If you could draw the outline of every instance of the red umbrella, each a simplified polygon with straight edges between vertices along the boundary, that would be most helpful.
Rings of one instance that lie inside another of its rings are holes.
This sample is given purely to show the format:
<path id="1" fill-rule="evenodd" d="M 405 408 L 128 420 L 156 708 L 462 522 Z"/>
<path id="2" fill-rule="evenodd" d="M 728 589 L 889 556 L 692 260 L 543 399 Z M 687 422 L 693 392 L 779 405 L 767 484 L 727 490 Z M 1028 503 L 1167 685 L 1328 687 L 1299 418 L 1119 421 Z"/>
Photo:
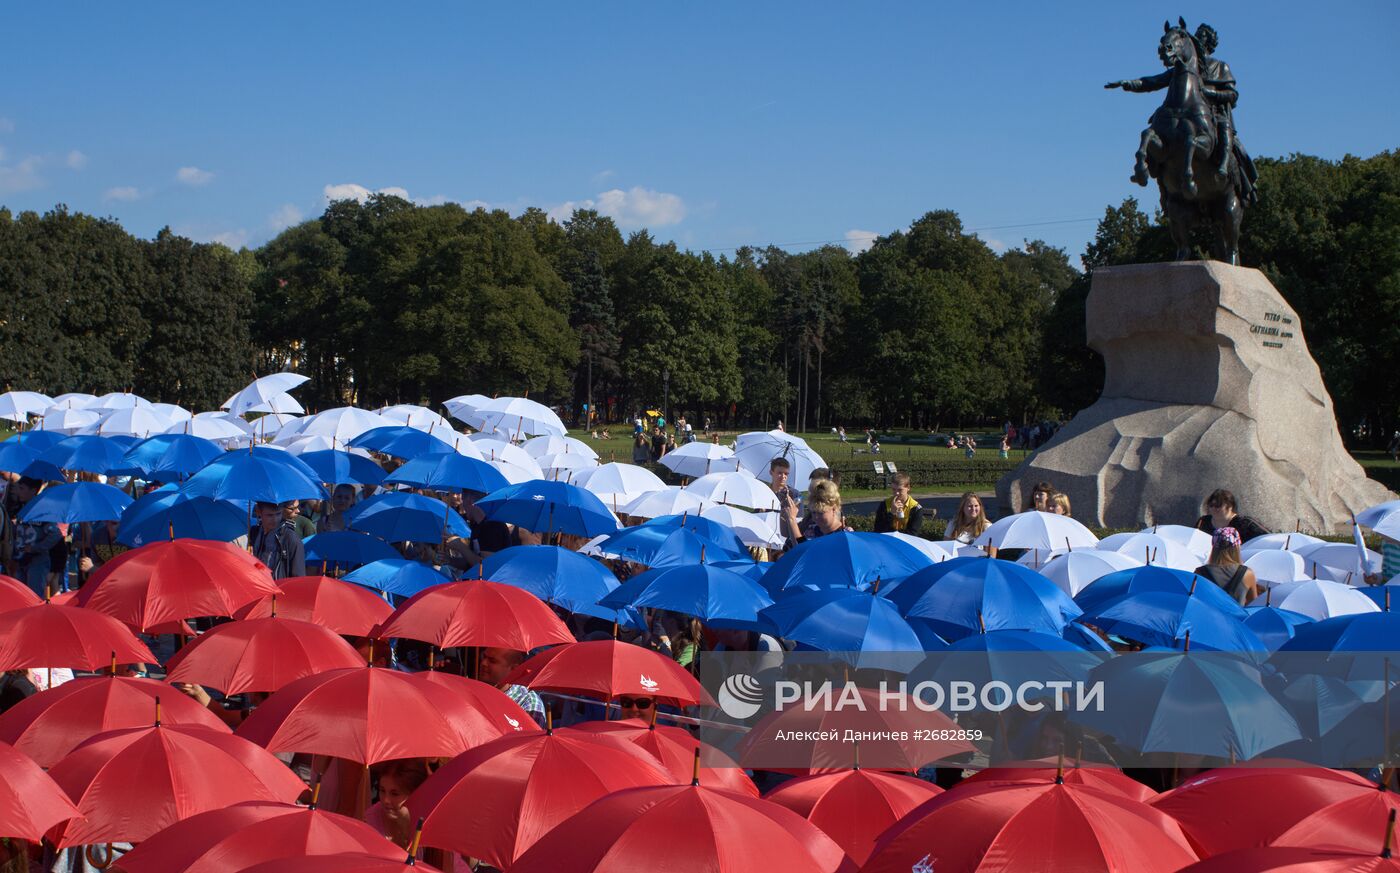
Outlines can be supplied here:
<path id="1" fill-rule="evenodd" d="M 44 601 L 26 585 L 13 577 L 0 575 L 0 612 L 38 605 Z"/>
<path id="2" fill-rule="evenodd" d="M 157 724 L 153 727 L 117 730 L 100 734 L 81 745 L 51 769 L 50 775 L 76 802 L 83 819 L 73 821 L 62 830 L 58 847 L 144 840 L 181 819 L 202 812 L 249 800 L 293 801 L 307 788 L 290 770 L 268 752 L 234 735 L 199 726 Z"/>
<path id="3" fill-rule="evenodd" d="M 79 745 L 99 733 L 124 728 L 146 727 L 151 724 L 156 698 L 162 698 L 162 719 L 164 723 L 197 725 L 228 733 L 228 728 L 214 713 L 164 683 L 150 679 L 115 676 L 81 677 L 31 696 L 0 715 L 0 741 L 11 744 L 44 767 L 52 767 Z"/>
<path id="4" fill-rule="evenodd" d="M 1194 777 L 1151 801 L 1151 805 L 1176 819 L 1203 858 L 1239 848 L 1265 846 L 1294 825 L 1309 818 L 1322 808 L 1346 799 L 1377 792 L 1375 784 L 1355 774 L 1326 768 L 1299 765 L 1295 766 L 1248 766 L 1214 769 Z"/>
<path id="5" fill-rule="evenodd" d="M 228 616 L 247 602 L 278 591 L 268 569 L 252 555 L 230 543 L 191 539 L 182 539 L 150 544 L 121 553 L 100 567 L 79 591 L 76 604 L 111 616 L 143 632 L 169 622 L 197 616 Z"/>
<path id="6" fill-rule="evenodd" d="M 745 873 L 760 869 L 768 873 L 826 873 L 853 868 L 838 845 L 800 816 L 774 803 L 718 789 L 691 785 L 637 788 L 609 794 L 563 822 L 532 846 L 510 869 L 511 873 L 633 873 L 644 870 L 664 870 L 668 873 Z"/>
<path id="7" fill-rule="evenodd" d="M 683 706 L 716 704 L 695 678 L 673 660 L 652 650 L 614 640 L 573 643 L 543 652 L 521 664 L 503 684 L 524 684 L 535 690 L 546 690 L 601 698 L 609 700 L 623 694 L 651 696 L 662 702 Z"/>
<path id="8" fill-rule="evenodd" d="M 769 713 L 750 729 L 739 745 L 739 760 L 745 767 L 799 775 L 847 770 L 857 763 L 863 768 L 910 772 L 937 761 L 976 750 L 969 741 L 958 739 L 959 726 L 940 711 L 927 712 L 911 704 L 902 706 L 895 701 L 884 701 L 875 689 L 858 689 L 863 705 L 834 707 L 813 700 L 812 705 L 792 706 Z M 850 731 L 860 734 L 895 737 L 860 743 L 858 755 L 852 743 L 842 738 Z M 930 733 L 950 739 L 925 739 Z"/>
<path id="9" fill-rule="evenodd" d="M 590 721 L 575 726 L 574 730 L 595 734 L 606 740 L 615 740 L 635 745 L 656 759 L 678 784 L 691 781 L 697 750 L 701 757 L 700 782 L 709 787 L 721 788 L 754 797 L 760 796 L 757 787 L 733 759 L 719 749 L 701 742 L 684 729 L 678 727 L 652 724 L 636 719 L 618 721 Z"/>
<path id="10" fill-rule="evenodd" d="M 286 858 L 268 861 L 237 871 L 237 873 L 441 873 L 440 869 L 420 862 L 409 863 L 405 858 L 391 859 L 355 853 L 346 853 L 298 858 Z"/>
<path id="11" fill-rule="evenodd" d="M 155 656 L 119 621 L 103 614 L 76 607 L 43 603 L 39 605 L 0 613 L 0 671 L 41 667 L 67 667 L 86 670 L 95 670 L 109 665 L 114 658 L 119 663 L 157 663 Z"/>
<path id="12" fill-rule="evenodd" d="M 574 642 L 574 637 L 546 603 L 522 588 L 483 580 L 466 580 L 459 582 L 436 585 L 419 592 L 404 602 L 374 634 L 381 639 L 404 638 L 431 643 L 441 648 L 458 647 L 500 647 L 526 652 L 539 647 Z"/>
<path id="13" fill-rule="evenodd" d="M 198 684 L 218 689 L 229 695 L 250 692 L 273 692 L 297 679 L 335 669 L 363 667 L 366 662 L 349 643 L 329 629 L 309 622 L 279 616 L 229 622 L 216 626 L 174 655 L 167 663 L 167 682 Z"/>
<path id="14" fill-rule="evenodd" d="M 672 777 L 640 750 L 602 742 L 590 734 L 564 729 L 547 733 L 506 736 L 463 753 L 436 771 L 410 797 L 407 805 L 413 817 L 424 819 L 423 844 L 462 853 L 506 870 L 522 852 L 562 820 L 605 794 L 625 788 L 671 783 Z"/>
<path id="15" fill-rule="evenodd" d="M 1374 852 L 1377 848 L 1377 835 L 1383 832 L 1382 824 L 1400 809 L 1400 797 L 1383 786 L 1360 792 L 1354 796 L 1339 800 L 1313 812 L 1287 829 L 1271 842 L 1276 846 L 1309 847 L 1324 846 L 1361 852 Z"/>
<path id="16" fill-rule="evenodd" d="M 1140 802 L 1149 802 L 1159 794 L 1114 767 L 1078 764 L 1058 769 L 1056 760 L 1042 761 L 1010 762 L 989 767 L 963 779 L 961 784 L 978 784 L 986 782 L 1053 783 L 1061 775 L 1064 783 L 1090 786 L 1101 790 L 1118 793 Z"/>
<path id="17" fill-rule="evenodd" d="M 251 801 L 205 812 L 172 824 L 120 858 L 118 865 L 124 873 L 225 873 L 273 859 L 359 852 L 402 863 L 406 854 L 366 822 L 320 809 L 266 801 Z"/>
<path id="18" fill-rule="evenodd" d="M 357 667 L 329 671 L 290 682 L 257 708 L 238 728 L 237 734 L 274 752 L 302 752 L 342 758 L 368 766 L 383 761 L 402 758 L 447 757 L 457 755 L 468 747 L 455 720 L 461 698 L 408 674 L 382 668 Z"/>
<path id="19" fill-rule="evenodd" d="M 275 609 L 276 615 L 317 623 L 339 634 L 354 636 L 366 636 L 393 613 L 393 608 L 380 597 L 364 587 L 326 576 L 304 576 L 282 579 L 276 583 L 280 591 L 241 607 L 233 616 L 239 619 L 270 617 Z"/>
<path id="20" fill-rule="evenodd" d="M 467 749 L 500 737 L 516 733 L 536 733 L 540 730 L 533 718 L 505 693 L 481 681 L 436 671 L 430 670 L 409 675 L 413 680 L 441 688 L 457 699 L 457 706 L 450 711 L 449 724 L 461 737 Z"/>
<path id="21" fill-rule="evenodd" d="M 1237 850 L 1218 855 L 1182 869 L 1179 873 L 1400 873 L 1400 860 L 1374 851 L 1356 853 L 1339 849 L 1325 848 L 1270 847 Z"/>
<path id="22" fill-rule="evenodd" d="M 8 745 L 0 743 L 0 799 L 0 836 L 38 842 L 55 825 L 79 815 L 78 809 L 61 789 L 34 761 Z"/>
<path id="23" fill-rule="evenodd" d="M 858 864 L 864 864 L 882 833 L 918 806 L 942 793 L 942 789 L 932 783 L 906 776 L 867 770 L 854 769 L 835 773 L 795 778 L 781 784 L 767 794 L 766 799 L 789 809 L 806 819 L 830 837 Z"/>
<path id="24" fill-rule="evenodd" d="M 1178 825 L 1167 815 L 1117 794 L 1071 784 L 1019 784 L 985 783 L 945 792 L 909 814 L 882 836 L 861 873 L 908 873 L 911 869 L 984 873 L 1035 870 L 1128 871 L 1135 873 L 1169 873 L 1198 859 Z"/>

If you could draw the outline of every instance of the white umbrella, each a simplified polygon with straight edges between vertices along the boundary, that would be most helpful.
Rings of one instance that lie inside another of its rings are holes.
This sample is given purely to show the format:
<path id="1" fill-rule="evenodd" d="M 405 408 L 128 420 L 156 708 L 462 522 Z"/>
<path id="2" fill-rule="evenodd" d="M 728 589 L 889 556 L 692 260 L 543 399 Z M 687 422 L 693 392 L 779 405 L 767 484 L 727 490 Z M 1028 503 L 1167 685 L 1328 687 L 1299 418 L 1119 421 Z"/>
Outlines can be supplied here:
<path id="1" fill-rule="evenodd" d="M 332 450 L 341 451 L 365 457 L 371 457 L 371 453 L 364 449 L 346 446 L 335 442 L 332 438 L 324 436 L 304 436 L 278 447 L 297 457 L 309 452 Z"/>
<path id="2" fill-rule="evenodd" d="M 192 413 L 188 410 L 176 404 L 162 403 L 152 403 L 150 409 L 154 412 L 163 416 L 173 423 L 184 421 L 188 420 L 192 418 Z"/>
<path id="3" fill-rule="evenodd" d="M 241 426 L 226 418 L 220 413 L 198 413 L 191 420 L 172 424 L 166 429 L 164 433 L 189 434 L 218 442 L 243 439 L 249 436 L 246 422 Z"/>
<path id="4" fill-rule="evenodd" d="M 711 443 L 695 442 L 681 445 L 670 451 L 660 460 L 661 464 L 679 475 L 692 478 L 697 478 L 712 473 L 737 471 L 739 466 L 732 449 Z"/>
<path id="5" fill-rule="evenodd" d="M 1283 583 L 1306 581 L 1309 577 L 1306 571 L 1305 561 L 1297 554 L 1291 551 L 1280 549 L 1266 549 L 1253 553 L 1243 564 L 1253 571 L 1262 586 L 1267 587 Z"/>
<path id="6" fill-rule="evenodd" d="M 790 465 L 789 483 L 799 491 L 807 490 L 811 474 L 814 470 L 826 467 L 827 463 L 801 439 L 777 430 L 768 432 L 752 432 L 739 435 L 735 442 L 734 457 L 740 469 L 746 470 L 766 482 L 771 482 L 771 462 L 778 458 L 787 459 Z"/>
<path id="7" fill-rule="evenodd" d="M 438 413 L 421 406 L 410 404 L 398 404 L 377 410 L 379 414 L 396 422 L 423 431 L 433 433 L 440 431 L 455 432 L 451 423 Z"/>
<path id="8" fill-rule="evenodd" d="M 534 469 L 504 460 L 491 460 L 486 461 L 501 473 L 511 485 L 533 480 L 546 478 L 535 464 Z M 529 462 L 533 465 L 533 459 Z"/>
<path id="9" fill-rule="evenodd" d="M 539 458 L 545 455 L 560 454 L 578 454 L 594 459 L 598 459 L 600 455 L 585 443 L 577 438 L 547 434 L 530 439 L 524 442 L 521 447 L 532 457 Z"/>
<path id="10" fill-rule="evenodd" d="M 144 398 L 128 392 L 111 392 L 100 397 L 87 408 L 111 410 L 137 408 L 149 409 L 152 404 Z"/>
<path id="11" fill-rule="evenodd" d="M 72 435 L 84 427 L 97 423 L 102 416 L 99 412 L 87 409 L 54 407 L 41 418 L 39 429 Z"/>
<path id="12" fill-rule="evenodd" d="M 395 426 L 397 423 L 376 413 L 354 407 L 347 406 L 331 409 L 306 418 L 304 426 L 300 428 L 298 435 L 315 436 L 328 436 L 339 442 L 342 446 L 369 430 L 379 427 Z"/>
<path id="13" fill-rule="evenodd" d="M 1361 511 L 1356 514 L 1356 520 L 1359 524 L 1374 529 L 1379 522 L 1388 517 L 1400 512 L 1400 498 L 1372 506 Z"/>
<path id="14" fill-rule="evenodd" d="M 724 524 L 732 529 L 744 545 L 768 548 L 781 546 L 786 539 L 769 520 L 770 513 L 751 513 L 728 505 L 714 504 L 700 510 L 701 517 Z"/>
<path id="15" fill-rule="evenodd" d="M 249 422 L 251 426 L 253 435 L 261 441 L 276 436 L 284 427 L 301 420 L 300 416 L 287 413 L 270 413 L 259 417 Z"/>
<path id="16" fill-rule="evenodd" d="M 244 415 L 251 413 L 271 413 L 300 415 L 305 412 L 304 407 L 288 393 L 279 393 L 273 395 L 264 401 L 248 407 L 243 411 Z"/>
<path id="17" fill-rule="evenodd" d="M 98 399 L 95 395 L 81 392 L 69 392 L 54 398 L 50 408 L 57 407 L 72 409 L 89 407 L 96 403 Z"/>
<path id="18" fill-rule="evenodd" d="M 1099 539 L 1086 527 L 1069 516 L 1039 511 L 1029 511 L 1004 517 L 991 525 L 972 544 L 979 546 L 993 546 L 999 548 L 1017 548 L 1045 552 L 1079 548 L 1093 548 L 1098 545 Z"/>
<path id="19" fill-rule="evenodd" d="M 590 472 L 599 465 L 596 459 L 576 454 L 561 453 L 554 455 L 545 455 L 535 459 L 547 479 L 570 482 L 574 484 L 572 478 L 576 472 Z"/>
<path id="20" fill-rule="evenodd" d="M 473 442 L 496 442 L 513 444 L 508 435 L 498 433 L 494 431 L 477 431 L 466 435 L 467 439 Z"/>
<path id="21" fill-rule="evenodd" d="M 1365 580 L 1358 577 L 1358 549 L 1353 543 L 1320 542 L 1298 550 L 1297 554 L 1303 559 L 1306 574 L 1316 579 L 1326 579 L 1350 585 L 1363 585 Z M 1366 549 L 1367 573 L 1380 573 L 1383 563 L 1381 555 L 1372 550 Z"/>
<path id="22" fill-rule="evenodd" d="M 1184 546 L 1204 563 L 1208 560 L 1212 547 L 1212 536 L 1198 529 L 1182 525 L 1168 524 L 1158 525 L 1144 529 L 1142 533 L 1151 533 L 1169 540 L 1175 541 Z"/>
<path id="23" fill-rule="evenodd" d="M 501 397 L 491 400 L 477 409 L 484 430 L 496 429 L 514 436 L 525 434 L 531 435 L 550 434 L 565 436 L 567 431 L 557 414 L 542 404 L 525 398 Z"/>
<path id="24" fill-rule="evenodd" d="M 1068 552 L 1054 558 L 1040 567 L 1038 571 L 1072 598 L 1090 584 L 1108 574 L 1142 566 L 1142 561 L 1128 554 L 1094 549 Z"/>
<path id="25" fill-rule="evenodd" d="M 1098 548 L 1105 551 L 1116 551 L 1155 566 L 1163 566 L 1188 572 L 1192 572 L 1202 564 L 1186 547 L 1175 541 L 1151 533 L 1121 533 L 1109 536 L 1100 541 Z"/>
<path id="26" fill-rule="evenodd" d="M 476 444 L 465 434 L 454 431 L 443 431 L 439 428 L 429 432 L 431 436 L 451 447 L 459 454 L 480 460 L 485 459 Z"/>
<path id="27" fill-rule="evenodd" d="M 18 422 L 25 422 L 30 415 L 37 415 L 43 413 L 55 405 L 55 401 L 46 395 L 31 391 L 10 391 L 0 395 L 0 418 L 6 419 Z"/>
<path id="28" fill-rule="evenodd" d="M 475 413 L 492 399 L 480 394 L 466 394 L 444 401 L 442 405 L 448 410 L 449 415 L 475 428 L 480 428 L 480 419 Z"/>
<path id="29" fill-rule="evenodd" d="M 133 407 L 112 410 L 102 415 L 100 420 L 89 425 L 77 432 L 105 436 L 116 435 L 146 437 L 166 432 L 173 424 L 171 420 L 147 408 Z"/>
<path id="30" fill-rule="evenodd" d="M 622 514 L 640 518 L 655 518 L 670 515 L 686 514 L 699 515 L 706 508 L 718 505 L 697 496 L 678 486 L 666 486 L 661 489 L 647 492 L 639 495 L 620 509 Z"/>
<path id="31" fill-rule="evenodd" d="M 777 510 L 781 508 L 776 495 L 771 488 L 746 471 L 714 473 L 698 478 L 686 486 L 686 490 L 709 501 L 758 510 Z"/>
<path id="32" fill-rule="evenodd" d="M 1308 546 L 1324 542 L 1320 538 L 1300 533 L 1275 533 L 1258 536 L 1243 544 L 1241 551 L 1242 557 L 1247 558 L 1257 552 L 1269 550 L 1280 550 L 1298 551 Z"/>
<path id="33" fill-rule="evenodd" d="M 534 472 L 533 478 L 544 478 L 541 466 L 519 446 L 498 440 L 471 440 L 472 445 L 485 461 L 502 460 L 525 470 Z"/>
<path id="34" fill-rule="evenodd" d="M 957 545 L 956 541 L 935 541 L 898 531 L 890 531 L 883 534 L 899 540 L 920 551 L 934 563 L 940 563 L 958 556 L 956 550 L 950 546 Z"/>
<path id="35" fill-rule="evenodd" d="M 573 483 L 596 494 L 629 494 L 628 503 L 639 495 L 664 489 L 666 485 L 661 479 L 649 470 L 639 466 L 614 462 L 598 466 L 595 460 L 593 469 L 577 475 Z M 552 456 L 557 459 L 569 457 L 570 454 Z M 541 467 L 545 465 L 541 459 Z"/>
<path id="36" fill-rule="evenodd" d="M 274 396 L 287 392 L 309 381 L 309 377 L 289 372 L 281 372 L 255 379 L 225 402 L 221 407 L 236 415 L 242 415 L 256 405 L 266 402 Z"/>
<path id="37" fill-rule="evenodd" d="M 1255 599 L 1250 605 L 1267 605 L 1300 613 L 1319 621 L 1338 616 L 1381 611 L 1376 603 L 1353 587 L 1328 580 L 1317 579 L 1298 582 L 1279 583 Z"/>

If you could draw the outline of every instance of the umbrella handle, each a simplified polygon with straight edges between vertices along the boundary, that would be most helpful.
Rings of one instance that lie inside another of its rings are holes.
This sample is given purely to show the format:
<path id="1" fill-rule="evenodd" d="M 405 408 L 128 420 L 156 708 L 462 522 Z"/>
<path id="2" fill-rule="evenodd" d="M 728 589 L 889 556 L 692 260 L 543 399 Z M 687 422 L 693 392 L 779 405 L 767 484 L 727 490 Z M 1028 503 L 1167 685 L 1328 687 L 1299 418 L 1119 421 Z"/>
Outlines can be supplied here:
<path id="1" fill-rule="evenodd" d="M 105 855 L 101 854 L 104 847 L 96 844 L 85 846 L 84 854 L 86 861 L 96 869 L 104 870 L 110 867 L 115 859 L 115 854 L 111 843 L 106 843 L 105 848 Z"/>

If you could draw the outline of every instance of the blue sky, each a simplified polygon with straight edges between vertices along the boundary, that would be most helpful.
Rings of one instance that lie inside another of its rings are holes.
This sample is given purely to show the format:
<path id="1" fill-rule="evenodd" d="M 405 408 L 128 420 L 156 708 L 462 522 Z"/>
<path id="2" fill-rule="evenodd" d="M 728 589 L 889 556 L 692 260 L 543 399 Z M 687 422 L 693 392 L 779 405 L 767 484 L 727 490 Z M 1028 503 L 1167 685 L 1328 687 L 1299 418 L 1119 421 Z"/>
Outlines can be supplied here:
<path id="1" fill-rule="evenodd" d="M 1400 2 L 1360 0 L 1323 7 L 1299 2 L 1158 4 L 1130 3 L 482 3 L 12 4 L 0 42 L 0 202 L 14 210 L 68 207 L 117 218 L 136 235 L 151 236 L 164 225 L 201 240 L 257 245 L 294 220 L 318 215 L 330 195 L 394 188 L 421 202 L 483 203 L 517 212 L 530 204 L 565 213 L 571 204 L 594 204 L 629 230 L 643 226 L 688 248 L 730 251 L 741 244 L 784 244 L 796 249 L 898 229 L 931 209 L 951 208 L 997 248 L 1039 237 L 1079 255 L 1105 206 L 1136 194 L 1150 207 L 1156 196 L 1128 182 L 1137 137 L 1157 98 L 1102 90 L 1103 82 L 1158 72 L 1155 50 L 1164 16 L 1210 21 L 1240 82 L 1239 130 L 1253 155 L 1368 155 L 1400 145 L 1400 68 L 1395 64 Z"/>

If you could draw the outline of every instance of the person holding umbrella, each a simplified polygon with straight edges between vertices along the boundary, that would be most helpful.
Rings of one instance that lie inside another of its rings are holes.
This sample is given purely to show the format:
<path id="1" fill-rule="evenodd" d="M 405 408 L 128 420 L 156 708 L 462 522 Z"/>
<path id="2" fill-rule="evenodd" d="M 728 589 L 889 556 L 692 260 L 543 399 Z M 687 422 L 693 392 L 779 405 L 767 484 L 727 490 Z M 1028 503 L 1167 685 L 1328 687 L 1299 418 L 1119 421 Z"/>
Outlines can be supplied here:
<path id="1" fill-rule="evenodd" d="M 254 505 L 260 522 L 249 531 L 250 550 L 270 571 L 274 579 L 306 575 L 304 546 L 294 523 L 285 517 L 283 507 L 271 502 L 259 501 Z"/>
<path id="2" fill-rule="evenodd" d="M 50 569 L 50 553 L 62 540 L 62 535 L 57 525 L 51 522 L 18 522 L 15 527 L 13 560 L 17 567 L 17 576 L 28 584 L 31 589 L 41 597 L 45 595 Z M 41 481 L 28 477 L 23 477 L 14 483 L 13 489 L 21 507 L 33 500 L 42 488 Z"/>
<path id="3" fill-rule="evenodd" d="M 545 709 L 541 696 L 522 685 L 514 684 L 501 685 L 504 680 L 525 658 L 524 652 L 498 647 L 483 647 L 478 655 L 477 668 L 477 679 L 500 689 L 531 716 L 541 728 L 545 726 Z"/>

